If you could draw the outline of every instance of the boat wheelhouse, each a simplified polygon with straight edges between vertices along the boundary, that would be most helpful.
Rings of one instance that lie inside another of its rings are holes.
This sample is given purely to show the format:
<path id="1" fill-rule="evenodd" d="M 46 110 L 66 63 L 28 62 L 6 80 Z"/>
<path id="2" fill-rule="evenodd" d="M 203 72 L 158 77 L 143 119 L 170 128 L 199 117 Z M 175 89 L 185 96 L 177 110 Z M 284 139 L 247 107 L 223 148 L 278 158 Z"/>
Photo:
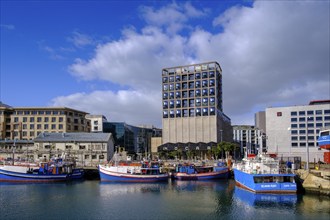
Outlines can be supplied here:
<path id="1" fill-rule="evenodd" d="M 259 154 L 247 157 L 245 157 L 241 162 L 233 164 L 233 167 L 236 185 L 243 188 L 256 193 L 282 193 L 291 194 L 297 192 L 297 185 L 295 181 L 295 175 L 289 170 L 281 170 L 279 164 L 279 160 L 278 160 L 270 155 L 264 154 Z"/>

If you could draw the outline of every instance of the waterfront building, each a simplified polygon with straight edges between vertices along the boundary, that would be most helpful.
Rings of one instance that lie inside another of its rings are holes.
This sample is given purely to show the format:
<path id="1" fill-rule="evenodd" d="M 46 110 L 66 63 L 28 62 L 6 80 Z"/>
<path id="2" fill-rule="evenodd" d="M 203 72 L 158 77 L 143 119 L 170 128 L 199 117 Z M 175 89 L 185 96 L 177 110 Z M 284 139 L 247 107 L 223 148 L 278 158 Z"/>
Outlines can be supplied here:
<path id="1" fill-rule="evenodd" d="M 53 133 L 76 132 L 90 132 L 90 123 L 85 117 L 88 113 L 70 108 L 62 107 L 13 107 L 0 103 L 0 139 L 5 140 L 32 140 L 43 132 Z"/>
<path id="2" fill-rule="evenodd" d="M 45 159 L 46 161 L 53 157 L 59 157 L 64 154 L 71 157 L 75 158 L 76 162 L 78 166 L 95 166 L 108 160 L 108 161 L 113 157 L 114 151 L 114 140 L 112 134 L 108 133 L 85 133 L 75 132 L 73 133 L 42 133 L 34 139 L 34 153 L 35 159 Z"/>
<path id="3" fill-rule="evenodd" d="M 241 156 L 244 156 L 244 150 L 246 149 L 247 153 L 250 154 L 258 154 L 258 151 L 264 151 L 266 150 L 266 146 L 263 142 L 264 138 L 262 138 L 263 135 L 261 130 L 255 127 L 256 126 L 246 125 L 234 125 L 233 128 L 233 139 L 238 145 L 239 143 Z"/>
<path id="4" fill-rule="evenodd" d="M 103 115 L 92 115 L 88 114 L 87 116 L 86 114 L 86 119 L 90 120 L 91 132 L 103 132 L 103 126 L 104 122 L 107 122 L 107 118 Z"/>
<path id="5" fill-rule="evenodd" d="M 286 157 L 297 156 L 302 158 L 302 161 L 317 162 L 320 160 L 323 161 L 323 153 L 319 148 L 317 142 L 319 131 L 324 127 L 330 126 L 330 100 L 322 100 L 320 101 L 312 101 L 307 105 L 280 107 L 274 107 L 266 108 L 266 131 L 268 152 L 272 153 L 276 153 L 280 156 Z"/>
<path id="6" fill-rule="evenodd" d="M 180 149 L 185 151 L 196 150 L 206 150 L 222 141 L 232 141 L 233 132 L 231 126 L 230 118 L 223 113 L 222 76 L 222 70 L 218 62 L 207 62 L 196 64 L 165 68 L 162 69 L 162 104 L 163 102 L 162 124 L 163 128 L 162 143 L 158 150 L 161 151 L 175 150 Z"/>
<path id="7" fill-rule="evenodd" d="M 3 140 L 0 140 L 0 160 L 5 160 L 10 161 L 14 158 L 17 160 L 28 161 L 33 162 L 34 158 L 34 153 L 35 149 L 34 148 L 34 144 L 33 140 L 14 140 L 7 139 Z"/>
<path id="8" fill-rule="evenodd" d="M 123 122 L 104 122 L 104 132 L 109 132 L 113 134 L 115 145 L 117 149 L 121 148 L 127 152 L 127 155 L 131 156 L 135 159 L 141 159 L 144 157 L 151 157 L 151 137 L 157 137 L 161 136 L 161 129 L 150 126 L 143 125 L 141 126 L 135 126 L 129 125 Z"/>

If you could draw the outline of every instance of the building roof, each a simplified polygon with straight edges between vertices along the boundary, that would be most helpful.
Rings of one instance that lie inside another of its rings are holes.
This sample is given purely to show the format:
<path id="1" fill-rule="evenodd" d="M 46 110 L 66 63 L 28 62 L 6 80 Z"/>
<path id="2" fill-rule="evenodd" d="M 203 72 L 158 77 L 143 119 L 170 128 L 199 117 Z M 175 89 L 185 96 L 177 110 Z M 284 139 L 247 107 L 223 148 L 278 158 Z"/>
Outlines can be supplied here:
<path id="1" fill-rule="evenodd" d="M 309 105 L 317 105 L 326 104 L 330 104 L 330 100 L 312 100 L 314 101 L 310 101 Z"/>
<path id="2" fill-rule="evenodd" d="M 12 107 L 0 101 L 0 108 L 12 108 Z"/>
<path id="3" fill-rule="evenodd" d="M 70 133 L 42 133 L 37 136 L 34 140 L 34 142 L 84 142 L 107 142 L 112 138 L 112 134 L 110 133 L 87 133 L 77 132 L 74 132 Z"/>

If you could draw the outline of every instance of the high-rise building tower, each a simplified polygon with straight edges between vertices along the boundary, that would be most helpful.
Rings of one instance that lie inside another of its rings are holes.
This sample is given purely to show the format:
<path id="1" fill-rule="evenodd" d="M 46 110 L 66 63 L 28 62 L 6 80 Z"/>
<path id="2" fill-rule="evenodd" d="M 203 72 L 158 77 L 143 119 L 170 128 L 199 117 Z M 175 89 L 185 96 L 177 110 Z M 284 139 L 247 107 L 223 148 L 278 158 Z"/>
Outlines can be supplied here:
<path id="1" fill-rule="evenodd" d="M 232 129 L 230 123 L 230 119 L 223 113 L 222 86 L 222 70 L 218 62 L 208 62 L 204 63 L 166 68 L 162 68 L 162 94 L 163 108 L 162 123 L 163 127 L 162 144 L 193 144 L 204 143 L 207 147 L 211 143 L 217 143 L 221 141 L 232 141 Z"/>

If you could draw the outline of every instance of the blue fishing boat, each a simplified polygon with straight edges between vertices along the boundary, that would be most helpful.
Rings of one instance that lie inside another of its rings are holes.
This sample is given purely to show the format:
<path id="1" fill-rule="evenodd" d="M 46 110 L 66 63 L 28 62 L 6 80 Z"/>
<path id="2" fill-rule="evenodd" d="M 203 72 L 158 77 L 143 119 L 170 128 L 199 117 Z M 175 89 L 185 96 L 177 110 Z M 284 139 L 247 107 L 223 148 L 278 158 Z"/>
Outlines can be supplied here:
<path id="1" fill-rule="evenodd" d="M 84 174 L 83 169 L 75 168 L 74 163 L 65 161 L 61 159 L 55 159 L 49 162 L 40 162 L 38 166 L 36 165 L 6 165 L 0 166 L 0 182 L 53 182 L 73 180 L 78 179 L 82 179 Z"/>
<path id="2" fill-rule="evenodd" d="M 172 173 L 172 178 L 179 180 L 200 180 L 221 179 L 227 179 L 229 176 L 229 170 L 227 166 L 218 165 L 216 166 L 196 166 L 193 164 L 184 164 L 182 165 L 180 164 L 176 167 L 175 172 Z"/>
<path id="3" fill-rule="evenodd" d="M 297 185 L 295 182 L 295 174 L 287 172 L 284 170 L 280 170 L 279 162 L 280 161 L 270 155 L 266 154 L 257 154 L 259 155 L 246 156 L 242 161 L 238 163 L 234 163 L 233 168 L 236 185 L 243 188 L 256 193 L 293 194 L 297 192 Z"/>
<path id="4" fill-rule="evenodd" d="M 161 168 L 160 164 L 157 162 L 132 162 L 126 161 L 128 162 L 123 162 L 112 164 L 112 163 L 104 165 L 99 165 L 98 167 L 101 181 L 116 182 L 154 182 L 167 181 L 169 177 L 168 173 L 164 172 Z"/>

